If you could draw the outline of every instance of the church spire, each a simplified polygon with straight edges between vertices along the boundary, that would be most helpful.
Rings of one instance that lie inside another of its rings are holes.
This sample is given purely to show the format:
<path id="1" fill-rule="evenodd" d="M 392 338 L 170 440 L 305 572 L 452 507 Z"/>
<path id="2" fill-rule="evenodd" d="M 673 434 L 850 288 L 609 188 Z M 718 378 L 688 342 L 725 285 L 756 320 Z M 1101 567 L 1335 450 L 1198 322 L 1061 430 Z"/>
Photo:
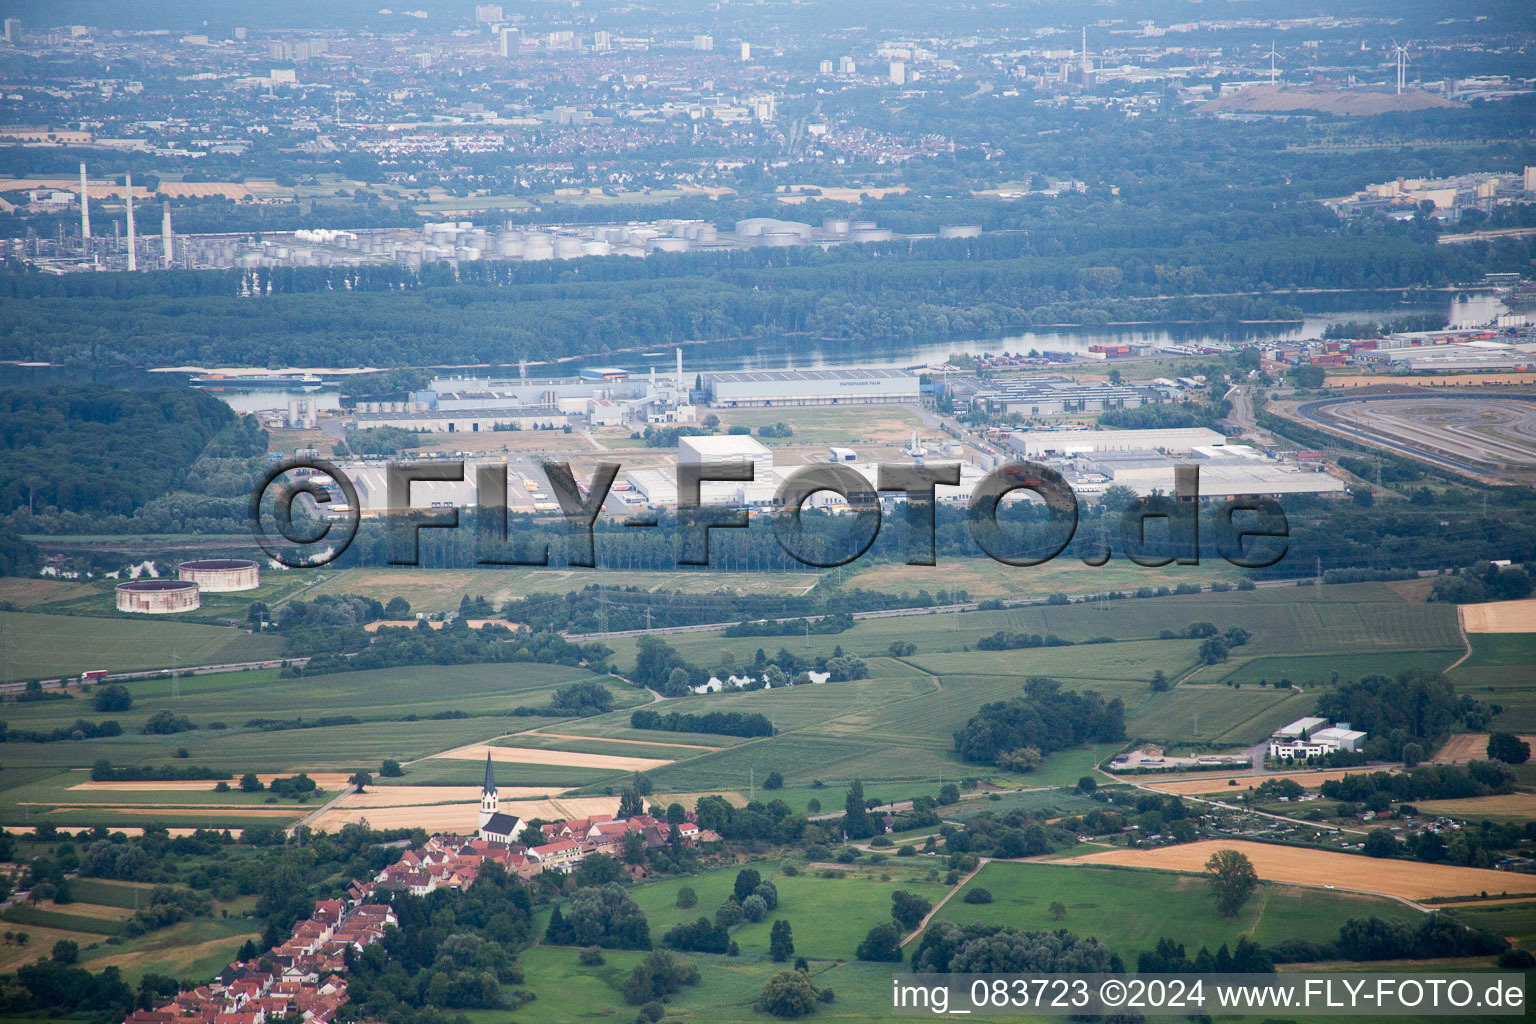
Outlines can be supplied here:
<path id="1" fill-rule="evenodd" d="M 499 798 L 494 777 L 491 755 L 488 750 L 487 755 L 483 788 L 478 820 L 478 829 L 483 830 L 489 821 L 499 813 Z"/>

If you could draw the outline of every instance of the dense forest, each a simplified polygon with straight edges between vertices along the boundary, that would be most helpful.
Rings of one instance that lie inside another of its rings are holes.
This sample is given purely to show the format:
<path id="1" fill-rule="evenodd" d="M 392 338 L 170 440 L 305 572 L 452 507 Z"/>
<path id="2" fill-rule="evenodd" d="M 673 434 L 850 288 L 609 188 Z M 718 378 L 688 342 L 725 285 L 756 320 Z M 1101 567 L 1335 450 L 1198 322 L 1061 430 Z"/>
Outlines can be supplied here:
<path id="1" fill-rule="evenodd" d="M 1220 227 L 1219 218 L 1193 217 L 1165 225 L 1112 222 L 1088 233 L 1096 244 L 1084 245 L 1064 223 L 1040 234 L 1018 231 L 965 239 L 745 251 L 726 254 L 658 254 L 643 260 L 609 257 L 535 263 L 434 264 L 424 268 L 296 268 L 50 277 L 23 272 L 0 275 L 10 314 L 0 331 L 0 358 L 149 366 L 182 364 L 415 366 L 442 363 L 535 361 L 700 340 L 803 335 L 854 344 L 894 338 L 988 336 L 1039 324 L 1298 319 L 1301 311 L 1283 295 L 1287 289 L 1416 288 L 1479 280 L 1486 271 L 1524 269 L 1536 253 L 1536 239 L 1440 247 L 1421 225 L 1375 225 L 1368 231 L 1325 230 L 1308 210 L 1256 219 L 1253 230 L 1273 229 L 1271 237 L 1242 237 Z"/>
<path id="2" fill-rule="evenodd" d="M 92 385 L 51 387 L 45 390 L 3 389 L 0 397 L 0 513 L 50 507 L 76 513 L 124 515 L 182 485 L 187 471 L 212 439 L 236 420 L 228 405 L 204 393 L 174 387 L 132 392 Z"/>

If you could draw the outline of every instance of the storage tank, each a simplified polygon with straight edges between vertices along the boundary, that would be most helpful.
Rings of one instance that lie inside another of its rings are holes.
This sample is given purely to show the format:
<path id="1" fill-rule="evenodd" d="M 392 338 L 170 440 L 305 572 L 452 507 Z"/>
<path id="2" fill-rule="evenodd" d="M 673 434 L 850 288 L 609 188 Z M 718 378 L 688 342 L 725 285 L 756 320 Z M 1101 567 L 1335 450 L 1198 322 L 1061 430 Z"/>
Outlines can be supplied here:
<path id="1" fill-rule="evenodd" d="M 195 583 L 201 592 L 234 592 L 256 589 L 259 585 L 259 570 L 257 562 L 241 559 L 210 559 L 182 562 L 178 567 L 178 580 Z"/>
<path id="2" fill-rule="evenodd" d="M 194 582 L 178 580 L 153 579 L 131 581 L 118 584 L 115 588 L 116 606 L 120 612 L 143 614 L 170 614 L 198 609 L 200 605 L 199 585 Z"/>
<path id="3" fill-rule="evenodd" d="M 692 244 L 688 239 L 674 236 L 659 236 L 651 239 L 649 245 L 652 251 L 671 252 L 688 252 L 691 248 Z"/>
<path id="4" fill-rule="evenodd" d="M 520 257 L 523 255 L 524 243 L 520 235 L 508 232 L 499 236 L 496 245 L 498 254 L 506 258 Z"/>
<path id="5" fill-rule="evenodd" d="M 543 260 L 555 258 L 554 239 L 547 234 L 535 233 L 528 236 L 524 243 L 523 260 Z"/>
<path id="6" fill-rule="evenodd" d="M 978 238 L 982 231 L 980 225 L 949 225 L 939 227 L 939 238 Z"/>
<path id="7" fill-rule="evenodd" d="M 889 229 L 867 228 L 854 227 L 851 231 L 849 237 L 851 241 L 860 243 L 890 241 L 893 236 Z"/>
<path id="8" fill-rule="evenodd" d="M 612 253 L 613 247 L 609 242 L 600 240 L 591 240 L 581 244 L 582 255 L 589 256 L 606 256 Z"/>
<path id="9" fill-rule="evenodd" d="M 849 233 L 851 224 L 848 219 L 829 218 L 824 220 L 823 225 L 823 231 L 828 234 L 835 235 L 845 235 Z"/>
<path id="10" fill-rule="evenodd" d="M 567 236 L 557 236 L 554 241 L 554 254 L 557 258 L 564 259 L 576 258 L 582 255 L 582 241 L 578 238 Z"/>
<path id="11" fill-rule="evenodd" d="M 763 245 L 782 247 L 796 245 L 800 240 L 799 234 L 791 231 L 768 231 L 762 233 L 760 237 Z"/>

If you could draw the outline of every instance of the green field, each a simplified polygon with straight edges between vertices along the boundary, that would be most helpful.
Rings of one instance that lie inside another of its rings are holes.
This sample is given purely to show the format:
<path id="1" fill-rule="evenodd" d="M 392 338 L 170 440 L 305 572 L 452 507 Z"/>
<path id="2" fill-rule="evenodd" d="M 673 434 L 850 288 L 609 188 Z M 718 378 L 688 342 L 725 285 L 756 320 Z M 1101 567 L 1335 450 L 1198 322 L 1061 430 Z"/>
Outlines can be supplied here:
<path id="1" fill-rule="evenodd" d="M 1330 683 L 1335 672 L 1341 680 L 1350 680 L 1373 674 L 1393 676 L 1412 669 L 1442 671 L 1464 653 L 1464 648 L 1374 653 L 1309 654 L 1266 656 L 1232 661 L 1218 668 L 1202 671 L 1198 677 L 1201 681 L 1217 681 L 1256 685 L 1262 680 L 1272 685 L 1287 678 L 1296 686 L 1311 690 Z"/>
<path id="2" fill-rule="evenodd" d="M 19 612 L 0 612 L 0 641 L 6 654 L 0 660 L 0 679 L 50 678 L 103 668 L 118 671 L 268 659 L 281 656 L 281 640 L 275 636 L 252 635 L 233 628 L 154 618 L 88 617 L 81 615 L 48 615 Z"/>
<path id="3" fill-rule="evenodd" d="M 120 721 L 124 735 L 105 739 L 10 743 L 0 778 L 0 823 L 22 825 L 47 820 L 60 825 L 144 825 L 237 827 L 255 820 L 284 824 L 324 803 L 321 793 L 302 803 L 261 794 L 214 793 L 214 782 L 188 789 L 73 790 L 86 774 L 78 770 L 104 758 L 117 765 L 170 764 L 182 748 L 189 763 L 229 772 L 373 771 L 386 757 L 406 762 L 461 745 L 560 723 L 562 719 L 507 715 L 514 706 L 546 704 L 556 687 L 575 680 L 599 678 L 579 668 L 513 662 L 509 664 L 390 669 L 283 680 L 272 670 L 130 683 L 132 709 L 108 715 L 95 712 L 86 698 L 7 704 L 3 712 L 10 730 L 48 731 L 80 719 Z M 618 773 L 560 766 L 506 765 L 498 776 L 505 785 L 549 786 L 552 791 L 600 782 Z M 470 761 L 440 759 L 408 765 L 401 784 L 478 783 L 484 768 Z M 265 731 L 245 724 L 253 719 L 310 720 L 341 715 L 356 717 L 359 723 Z M 198 728 L 167 735 L 143 735 L 143 722 L 162 709 L 186 718 Z M 620 708 L 645 703 L 649 696 L 610 677 L 604 677 Z M 470 717 L 433 718 L 445 710 Z"/>
<path id="4" fill-rule="evenodd" d="M 1536 731 L 1536 634 L 1469 634 L 1473 653 L 1449 674 L 1458 688 L 1479 700 L 1501 704 L 1505 709 L 1494 722 L 1497 729 L 1526 733 Z"/>
<path id="5" fill-rule="evenodd" d="M 869 929 L 890 919 L 891 893 L 901 888 L 937 903 L 950 888 L 927 877 L 940 866 L 936 861 L 908 868 L 891 861 L 874 868 L 851 867 L 841 878 L 819 878 L 808 872 L 791 877 L 783 874 L 774 861 L 750 864 L 779 889 L 779 906 L 761 922 L 740 924 L 730 933 L 744 953 L 767 953 L 771 923 L 779 917 L 791 921 L 797 955 L 829 959 L 849 959 Z M 632 893 L 649 920 L 653 942 L 658 942 L 667 929 L 703 916 L 712 917 L 715 909 L 729 897 L 738 868 L 732 867 L 681 878 L 648 883 L 636 887 Z M 698 906 L 688 911 L 675 906 L 678 889 L 691 886 L 698 895 Z"/>
<path id="6" fill-rule="evenodd" d="M 1241 934 L 1268 946 L 1285 938 L 1305 938 L 1317 941 L 1333 935 L 1348 918 L 1373 916 L 1416 924 L 1423 914 L 1391 900 L 1263 883 L 1233 920 L 1220 916 L 1203 878 L 1166 872 L 1043 863 L 991 862 L 966 885 L 988 889 L 994 898 L 991 904 L 964 904 L 962 892 L 940 909 L 936 917 L 960 923 L 1005 924 L 1025 930 L 1066 929 L 1081 936 L 1098 938 L 1117 952 L 1132 970 L 1139 953 L 1153 948 L 1160 937 L 1168 937 L 1184 944 L 1192 957 L 1202 944 L 1214 951 L 1222 942 L 1233 947 Z M 1058 923 L 1050 916 L 1050 903 L 1059 901 L 1067 906 L 1066 916 Z"/>
<path id="7" fill-rule="evenodd" d="M 484 596 L 496 605 L 535 593 L 564 593 L 595 585 L 614 587 L 634 587 L 652 591 L 674 591 L 703 596 L 719 592 L 758 594 L 800 594 L 818 582 L 820 573 L 786 574 L 707 571 L 650 572 L 602 568 L 590 570 L 558 568 L 538 569 L 466 569 L 361 568 L 339 573 L 315 589 L 314 593 L 355 594 L 386 602 L 398 595 L 408 600 L 414 612 L 441 612 L 458 609 L 462 597 Z"/>

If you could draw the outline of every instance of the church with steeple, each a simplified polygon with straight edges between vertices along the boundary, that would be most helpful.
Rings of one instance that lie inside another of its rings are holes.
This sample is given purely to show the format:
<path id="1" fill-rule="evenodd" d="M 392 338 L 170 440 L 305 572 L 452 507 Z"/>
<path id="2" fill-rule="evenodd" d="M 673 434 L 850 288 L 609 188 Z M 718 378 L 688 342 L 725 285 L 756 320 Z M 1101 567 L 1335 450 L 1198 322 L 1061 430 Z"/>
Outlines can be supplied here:
<path id="1" fill-rule="evenodd" d="M 477 837 L 482 840 L 509 845 L 520 842 L 519 838 L 526 825 L 525 821 L 517 816 L 502 814 L 499 809 L 499 796 L 494 776 L 492 759 L 488 751 L 486 761 L 483 787 L 478 819 Z"/>

